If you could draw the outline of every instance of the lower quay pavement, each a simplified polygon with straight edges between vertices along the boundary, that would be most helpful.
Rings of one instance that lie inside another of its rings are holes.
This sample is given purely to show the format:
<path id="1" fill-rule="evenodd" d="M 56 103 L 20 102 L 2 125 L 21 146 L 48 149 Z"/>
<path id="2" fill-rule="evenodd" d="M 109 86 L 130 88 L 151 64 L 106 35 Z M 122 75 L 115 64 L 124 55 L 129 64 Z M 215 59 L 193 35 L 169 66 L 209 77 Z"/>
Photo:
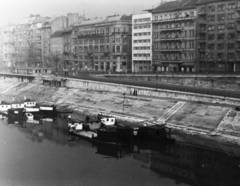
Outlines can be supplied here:
<path id="1" fill-rule="evenodd" d="M 169 127 L 173 129 L 173 133 L 177 131 L 184 134 L 200 136 L 205 138 L 224 141 L 226 142 L 240 145 L 240 112 L 235 110 L 233 105 L 229 105 L 192 101 L 176 99 L 164 98 L 149 96 L 116 93 L 107 91 L 101 91 L 62 87 L 51 87 L 42 85 L 38 83 L 20 83 L 13 80 L 1 79 L 0 82 L 0 101 L 10 101 L 14 98 L 20 101 L 25 97 L 32 99 L 38 102 L 47 101 L 55 103 L 58 108 L 71 108 L 74 112 L 71 117 L 78 120 L 83 114 L 86 115 L 95 116 L 99 113 L 107 114 L 117 117 L 120 122 L 130 126 L 139 126 L 146 122 L 150 125 L 154 123 L 160 124 L 164 123 Z"/>

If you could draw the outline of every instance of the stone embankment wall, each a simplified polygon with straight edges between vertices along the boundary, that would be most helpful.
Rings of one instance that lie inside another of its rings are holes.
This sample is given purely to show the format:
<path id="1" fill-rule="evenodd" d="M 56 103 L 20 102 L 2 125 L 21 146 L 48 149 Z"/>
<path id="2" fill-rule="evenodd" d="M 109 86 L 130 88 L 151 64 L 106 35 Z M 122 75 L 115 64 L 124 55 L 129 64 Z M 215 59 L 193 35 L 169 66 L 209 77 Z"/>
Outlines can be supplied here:
<path id="1" fill-rule="evenodd" d="M 148 82 L 148 81 L 152 82 L 168 84 L 179 85 L 195 87 L 209 88 L 225 90 L 240 91 L 240 76 L 234 75 L 105 75 L 105 77 L 113 79 L 127 79 L 141 81 Z"/>
<path id="2" fill-rule="evenodd" d="M 106 83 L 91 81 L 81 80 L 67 79 L 66 83 L 66 87 L 73 88 L 85 89 L 103 91 L 117 92 L 120 93 L 131 94 L 136 90 L 138 95 L 149 96 L 159 97 L 164 98 L 169 98 L 185 100 L 191 101 L 195 101 L 211 103 L 234 105 L 239 106 L 240 104 L 240 99 L 231 98 L 218 96 L 205 95 L 201 94 L 182 92 L 174 91 L 159 89 L 150 88 L 142 87 L 136 87 L 132 86 L 115 84 L 111 83 Z"/>

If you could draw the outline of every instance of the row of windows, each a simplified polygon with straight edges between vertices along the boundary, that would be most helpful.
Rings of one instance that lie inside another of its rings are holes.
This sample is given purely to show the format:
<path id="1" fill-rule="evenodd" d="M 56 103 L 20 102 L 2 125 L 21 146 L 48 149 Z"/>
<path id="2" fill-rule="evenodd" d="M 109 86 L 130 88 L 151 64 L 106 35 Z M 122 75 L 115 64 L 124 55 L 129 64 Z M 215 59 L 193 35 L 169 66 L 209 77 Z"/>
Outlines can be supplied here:
<path id="1" fill-rule="evenodd" d="M 117 59 L 117 57 L 115 56 L 108 56 L 103 55 L 99 56 L 95 56 L 92 58 L 96 60 L 97 59 L 109 59 L 107 60 L 113 59 Z M 88 56 L 78 56 L 78 59 L 86 59 L 84 60 L 93 59 Z M 119 56 L 119 58 L 124 60 L 127 59 L 127 56 Z"/>
<path id="2" fill-rule="evenodd" d="M 183 17 L 183 18 L 186 17 L 192 17 L 194 16 L 194 12 L 186 12 L 184 13 L 183 11 L 182 13 L 168 14 L 156 16 L 153 18 L 156 20 L 171 19 L 175 19 Z"/>
<path id="3" fill-rule="evenodd" d="M 134 43 L 150 43 L 150 39 L 143 39 L 141 40 L 134 40 Z"/>
<path id="4" fill-rule="evenodd" d="M 155 39 L 160 38 L 164 38 L 162 39 L 167 38 L 172 38 L 187 37 L 194 37 L 195 35 L 195 30 L 186 30 L 180 34 L 178 33 L 172 33 L 170 32 L 166 34 L 164 34 L 156 32 L 153 33 L 153 38 Z"/>
<path id="5" fill-rule="evenodd" d="M 233 53 L 227 53 L 227 55 L 226 55 L 223 53 L 216 53 L 218 54 L 212 53 L 208 53 L 207 55 L 205 54 L 200 54 L 200 58 L 213 59 L 227 59 L 225 58 L 230 59 L 234 59 L 235 57 L 236 55 L 236 57 L 238 56 Z"/>
<path id="6" fill-rule="evenodd" d="M 224 4 L 221 4 L 217 6 L 211 5 L 213 6 L 204 7 L 200 7 L 199 12 L 206 12 L 207 9 L 208 11 L 209 12 L 218 11 L 222 11 L 226 9 L 231 10 L 231 9 L 235 9 L 237 7 L 236 3 L 229 3 L 228 5 Z"/>
<path id="7" fill-rule="evenodd" d="M 195 22 L 193 21 L 183 21 L 185 22 L 181 22 L 169 24 L 170 23 L 164 24 L 160 23 L 156 24 L 153 24 L 153 29 L 163 29 L 178 28 L 187 27 L 191 27 L 195 25 Z"/>
<path id="8" fill-rule="evenodd" d="M 228 20 L 232 20 L 236 18 L 236 14 L 234 13 L 230 13 L 228 14 L 224 15 L 226 14 L 212 15 L 207 16 L 207 21 L 215 21 L 216 20 L 216 16 L 217 16 L 217 20 L 219 21 L 223 21 L 227 19 Z M 203 21 L 201 20 L 206 21 L 204 19 L 200 19 L 199 21 Z"/>
<path id="9" fill-rule="evenodd" d="M 237 27 L 235 23 L 228 23 L 227 25 L 223 24 L 213 25 L 208 25 L 207 29 L 209 29 L 207 30 L 211 31 L 216 30 L 217 27 L 217 30 L 225 30 L 225 28 L 230 29 L 235 29 Z M 201 26 L 200 29 L 201 30 L 203 31 L 206 30 L 205 28 L 206 28 L 205 26 Z"/>
<path id="10" fill-rule="evenodd" d="M 109 43 L 110 41 L 110 39 L 108 38 L 103 39 L 105 38 L 101 39 L 80 39 L 82 40 L 73 39 L 73 45 L 84 44 L 98 44 Z M 112 38 L 112 43 L 123 42 L 127 42 L 127 37 L 115 37 L 117 38 Z"/>
<path id="11" fill-rule="evenodd" d="M 134 29 L 142 29 L 151 28 L 151 25 L 142 25 L 138 26 L 134 26 Z"/>
<path id="12" fill-rule="evenodd" d="M 115 27 L 113 28 L 102 28 L 96 29 L 85 31 L 74 31 L 74 35 L 86 35 L 99 34 L 103 34 L 107 33 L 107 34 L 111 32 L 111 31 L 114 32 L 128 32 L 130 31 L 128 27 Z"/>
<path id="13" fill-rule="evenodd" d="M 150 21 L 150 18 L 143 18 L 139 19 L 134 19 L 135 24 L 137 22 L 145 22 Z"/>
<path id="14" fill-rule="evenodd" d="M 207 45 L 209 46 L 207 47 L 209 50 L 220 49 L 225 49 L 225 43 L 220 43 L 216 44 L 212 43 Z M 235 43 L 228 43 L 226 45 L 228 50 L 229 49 L 235 49 L 235 45 L 236 47 Z M 240 49 L 240 45 L 237 45 L 237 48 Z"/>
<path id="15" fill-rule="evenodd" d="M 150 54 L 145 54 L 147 53 L 139 54 L 140 53 L 132 55 L 135 57 L 150 57 Z"/>
<path id="16" fill-rule="evenodd" d="M 152 34 L 149 32 L 144 32 L 142 33 L 134 33 L 134 36 L 147 36 Z"/>
<path id="17" fill-rule="evenodd" d="M 230 33 L 226 34 L 220 34 L 214 35 L 216 34 L 210 34 L 207 36 L 208 40 L 215 40 L 215 39 L 219 40 L 223 40 L 227 38 L 228 39 L 235 39 L 236 36 L 235 33 Z M 200 37 L 200 39 L 205 39 L 201 37 Z"/>
<path id="18" fill-rule="evenodd" d="M 195 59 L 195 54 L 193 53 L 185 53 L 181 54 L 172 53 L 168 54 L 155 54 L 153 55 L 153 59 L 157 60 L 158 59 L 169 61 L 171 60 L 175 60 L 188 59 L 188 60 Z"/>
<path id="19" fill-rule="evenodd" d="M 134 47 L 134 50 L 150 50 L 150 46 L 145 46 L 143 47 Z"/>

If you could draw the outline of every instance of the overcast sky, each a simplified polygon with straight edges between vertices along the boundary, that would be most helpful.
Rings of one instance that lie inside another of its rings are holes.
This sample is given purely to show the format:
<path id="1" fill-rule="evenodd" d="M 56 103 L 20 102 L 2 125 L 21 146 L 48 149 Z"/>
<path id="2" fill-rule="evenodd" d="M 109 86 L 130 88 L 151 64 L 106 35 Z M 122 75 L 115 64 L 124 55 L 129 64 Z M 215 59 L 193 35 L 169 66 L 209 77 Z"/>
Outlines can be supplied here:
<path id="1" fill-rule="evenodd" d="M 118 14 L 132 14 L 141 13 L 143 9 L 147 9 L 158 6 L 162 0 L 0 0 L 0 27 L 8 24 L 9 23 L 16 23 L 23 18 L 28 16 L 31 14 L 39 14 L 42 16 L 65 15 L 71 12 L 77 12 L 82 15 L 85 9 L 85 14 L 87 18 L 104 17 L 109 15 Z"/>

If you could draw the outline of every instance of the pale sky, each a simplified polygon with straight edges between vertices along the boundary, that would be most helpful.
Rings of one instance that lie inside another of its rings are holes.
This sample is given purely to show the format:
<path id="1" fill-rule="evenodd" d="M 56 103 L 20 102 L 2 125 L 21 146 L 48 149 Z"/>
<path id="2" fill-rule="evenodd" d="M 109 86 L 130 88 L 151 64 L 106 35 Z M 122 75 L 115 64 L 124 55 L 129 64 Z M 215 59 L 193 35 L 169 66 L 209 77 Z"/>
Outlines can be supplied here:
<path id="1" fill-rule="evenodd" d="M 9 23 L 15 23 L 19 22 L 22 18 L 27 17 L 31 14 L 39 14 L 43 16 L 65 15 L 72 12 L 74 13 L 78 12 L 82 16 L 85 9 L 85 14 L 87 18 L 104 17 L 109 15 L 118 14 L 122 15 L 123 14 L 134 14 L 142 13 L 142 9 L 149 9 L 158 6 L 161 2 L 161 0 L 0 0 L 0 27 L 7 25 Z"/>

